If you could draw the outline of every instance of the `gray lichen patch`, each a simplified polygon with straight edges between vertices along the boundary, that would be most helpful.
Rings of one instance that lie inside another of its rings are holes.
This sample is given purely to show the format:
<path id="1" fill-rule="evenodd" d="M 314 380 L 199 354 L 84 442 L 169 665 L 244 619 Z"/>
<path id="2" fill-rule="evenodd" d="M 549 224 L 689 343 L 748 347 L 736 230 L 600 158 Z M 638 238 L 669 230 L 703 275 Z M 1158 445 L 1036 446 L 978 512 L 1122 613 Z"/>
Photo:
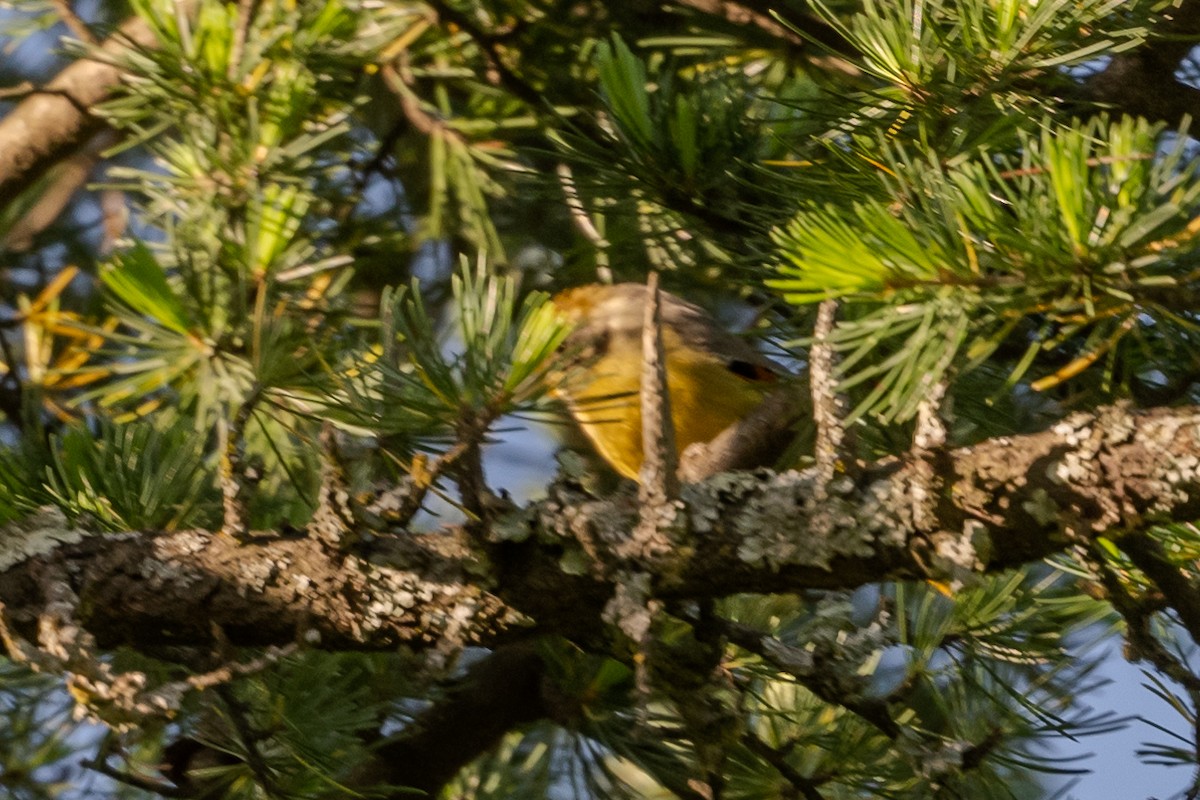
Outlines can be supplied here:
<path id="1" fill-rule="evenodd" d="M 0 528 L 0 572 L 10 569 L 32 558 L 51 553 L 62 546 L 79 542 L 88 534 L 83 530 L 71 527 L 62 511 L 55 507 L 43 506 L 28 516 L 8 523 Z"/>
<path id="2" fill-rule="evenodd" d="M 363 595 L 357 622 L 365 642 L 380 637 L 412 642 L 436 643 L 438 647 L 454 649 L 488 639 L 493 634 L 524 622 L 497 598 L 470 583 L 432 580 L 421 572 L 375 564 L 354 565 L 364 570 L 365 580 L 361 588 Z"/>
<path id="3" fill-rule="evenodd" d="M 722 517 L 730 517 L 738 542 L 737 556 L 749 565 L 764 565 L 775 569 L 799 566 L 829 570 L 834 560 L 840 557 L 871 557 L 881 543 L 888 544 L 905 539 L 903 520 L 898 519 L 896 510 L 907 506 L 896 496 L 903 493 L 901 482 L 881 480 L 849 495 L 834 491 L 818 504 L 814 490 L 817 475 L 814 469 L 801 472 L 785 472 L 765 478 L 761 475 L 746 474 L 725 480 L 716 493 L 716 497 L 727 501 L 731 496 L 737 499 L 736 506 L 720 505 L 692 506 L 702 525 L 713 528 Z M 742 486 L 729 482 L 740 480 L 747 482 Z"/>
<path id="4" fill-rule="evenodd" d="M 146 556 L 138 563 L 138 573 L 152 586 L 174 585 L 186 587 L 204 579 L 203 573 L 196 568 L 195 557 L 203 551 L 212 537 L 208 534 L 198 531 L 183 531 L 171 535 L 151 538 Z"/>

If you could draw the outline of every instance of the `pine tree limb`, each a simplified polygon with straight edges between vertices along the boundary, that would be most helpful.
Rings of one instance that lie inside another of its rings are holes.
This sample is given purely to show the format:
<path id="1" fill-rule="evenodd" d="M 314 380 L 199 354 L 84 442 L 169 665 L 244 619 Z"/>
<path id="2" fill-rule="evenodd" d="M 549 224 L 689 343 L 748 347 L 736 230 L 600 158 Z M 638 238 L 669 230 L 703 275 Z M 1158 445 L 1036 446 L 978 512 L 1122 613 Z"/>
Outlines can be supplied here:
<path id="1" fill-rule="evenodd" d="M 560 555 L 583 531 L 601 542 L 622 542 L 637 523 L 637 506 L 623 495 L 603 502 L 558 486 L 549 498 L 494 524 L 508 532 L 491 554 L 490 578 L 486 581 L 468 534 L 409 534 L 374 543 L 370 561 L 354 554 L 335 559 L 311 537 L 261 532 L 242 544 L 206 531 L 88 534 L 49 514 L 0 530 L 0 596 L 16 629 L 26 635 L 45 607 L 34 576 L 56 563 L 69 564 L 68 579 L 87 613 L 80 623 L 102 647 L 124 642 L 134 646 L 210 643 L 214 623 L 236 644 L 261 646 L 293 642 L 298 636 L 329 649 L 451 648 L 496 644 L 534 628 L 588 643 L 606 635 L 598 620 L 625 562 L 615 556 L 577 575 L 564 571 Z M 1114 406 L 1096 414 L 1077 414 L 1040 433 L 991 440 L 945 453 L 945 484 L 934 537 L 914 529 L 911 513 L 912 466 L 889 462 L 867 467 L 857 484 L 831 497 L 836 524 L 829 537 L 812 537 L 814 472 L 726 474 L 682 490 L 693 546 L 670 553 L 654 570 L 670 577 L 654 594 L 667 601 L 820 588 L 851 588 L 880 580 L 922 578 L 933 572 L 996 571 L 1036 559 L 1117 528 L 1135 531 L 1173 520 L 1200 518 L 1200 407 L 1137 412 Z"/>
<path id="2" fill-rule="evenodd" d="M 139 18 L 132 18 L 124 23 L 99 47 L 99 59 L 81 59 L 67 67 L 42 88 L 29 95 L 0 120 L 0 207 L 11 202 L 51 167 L 67 156 L 104 126 L 104 122 L 90 112 L 92 108 L 108 98 L 121 79 L 121 70 L 110 61 L 131 46 L 148 48 L 156 46 L 156 38 L 147 24 Z"/>
<path id="3" fill-rule="evenodd" d="M 533 642 L 526 641 L 500 648 L 475 665 L 439 700 L 388 741 L 376 746 L 374 758 L 353 776 L 353 784 L 366 786 L 382 783 L 426 792 L 432 796 L 463 767 L 495 745 L 503 734 L 520 725 L 553 716 L 544 686 L 545 666 Z M 402 792 L 398 797 L 411 797 L 411 792 Z"/>
<path id="4" fill-rule="evenodd" d="M 1193 49 L 1200 34 L 1200 3 L 1195 0 L 1182 0 L 1178 7 L 1166 9 L 1161 22 L 1152 28 L 1153 35 L 1137 48 L 1114 55 L 1106 66 L 1087 81 L 1084 87 L 1086 96 L 1091 100 L 1117 109 L 1133 116 L 1142 116 L 1177 128 L 1185 117 L 1200 118 L 1200 90 L 1175 78 L 1182 62 Z"/>

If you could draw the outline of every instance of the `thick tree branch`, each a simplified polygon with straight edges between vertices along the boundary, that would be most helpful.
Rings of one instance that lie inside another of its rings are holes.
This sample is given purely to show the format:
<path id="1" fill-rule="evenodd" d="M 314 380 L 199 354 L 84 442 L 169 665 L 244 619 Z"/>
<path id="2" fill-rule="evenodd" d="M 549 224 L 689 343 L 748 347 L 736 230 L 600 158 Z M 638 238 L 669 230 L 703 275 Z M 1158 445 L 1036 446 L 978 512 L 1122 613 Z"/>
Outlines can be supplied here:
<path id="1" fill-rule="evenodd" d="M 116 33 L 101 44 L 98 59 L 80 59 L 66 68 L 41 89 L 32 92 L 0 120 L 0 208 L 10 202 L 55 164 L 86 141 L 104 125 L 89 109 L 107 98 L 121 79 L 121 71 L 110 61 L 130 46 L 151 47 L 156 44 L 155 35 L 141 18 L 133 18 L 122 24 Z"/>
<path id="2" fill-rule="evenodd" d="M 1134 116 L 1143 116 L 1151 120 L 1164 122 L 1173 127 L 1178 126 L 1184 117 L 1200 118 L 1200 89 L 1177 80 L 1175 75 L 1180 65 L 1200 40 L 1200 3 L 1195 0 L 1183 0 L 1177 8 L 1169 8 L 1162 14 L 1162 20 L 1154 29 L 1154 36 L 1137 48 L 1114 55 L 1108 65 L 1089 79 L 1084 88 L 1088 98 Z"/>
<path id="3" fill-rule="evenodd" d="M 45 601 L 39 589 L 41 574 L 48 569 L 65 569 L 72 590 L 80 596 L 84 627 L 94 634 L 100 647 L 126 643 L 141 647 L 186 643 L 211 645 L 214 625 L 232 644 L 258 645 L 299 641 L 332 649 L 387 649 L 404 642 L 419 648 L 452 642 L 496 642 L 520 620 L 496 597 L 476 586 L 479 567 L 466 543 L 457 536 L 411 534 L 390 542 L 385 560 L 405 567 L 383 566 L 361 556 L 334 553 L 316 537 L 252 537 L 242 544 L 230 536 L 201 531 L 84 536 L 44 512 L 17 529 L 12 526 L 0 533 L 5 552 L 0 564 L 15 556 L 12 548 L 49 549 L 0 574 L 0 588 L 10 624 L 26 635 Z"/>
<path id="4" fill-rule="evenodd" d="M 627 494 L 600 501 L 558 484 L 548 499 L 492 524 L 486 560 L 477 555 L 482 542 L 461 530 L 436 534 L 407 533 L 380 541 L 370 553 L 337 553 L 313 536 L 253 536 L 244 542 L 207 532 L 88 534 L 72 529 L 58 512 L 47 510 L 0 530 L 0 599 L 14 635 L 28 638 L 56 600 L 45 589 L 49 582 L 78 597 L 73 614 L 98 645 L 213 644 L 216 638 L 253 647 L 297 642 L 330 649 L 438 648 L 447 651 L 474 644 L 500 648 L 446 697 L 380 751 L 364 778 L 434 789 L 514 726 L 556 716 L 529 633 L 560 633 L 587 646 L 608 642 L 601 615 L 619 586 L 625 562 L 618 553 L 638 521 L 638 503 Z M 1104 533 L 1124 532 L 1127 545 L 1152 524 L 1200 517 L 1200 407 L 1135 412 L 1123 406 L 1065 419 L 1044 433 L 996 439 L 946 453 L 935 527 L 915 525 L 910 498 L 919 477 L 916 465 L 896 461 L 872 465 L 817 505 L 818 471 L 726 474 L 681 489 L 691 540 L 647 569 L 670 575 L 649 585 L 659 599 L 705 599 L 736 593 L 850 587 L 885 579 L 924 576 L 927 569 L 990 571 L 1008 567 Z M 769 646 L 747 632 L 726 630 L 723 634 L 759 653 Z M 886 711 L 852 703 L 852 708 L 888 730 Z M 578 574 L 578 552 L 587 553 L 585 574 Z M 771 658 L 788 660 L 788 653 L 773 649 Z"/>
<path id="5" fill-rule="evenodd" d="M 1200 644 L 1200 591 L 1178 566 L 1171 564 L 1159 544 L 1144 533 L 1138 532 L 1120 539 L 1120 546 L 1138 568 L 1142 570 L 1164 594 L 1170 606 L 1176 610 L 1182 623 L 1194 640 Z"/>
<path id="6" fill-rule="evenodd" d="M 432 796 L 464 766 L 496 744 L 503 735 L 517 726 L 552 716 L 544 684 L 545 666 L 533 642 L 521 642 L 499 649 L 472 667 L 464 678 L 452 687 L 447 694 L 397 735 L 375 748 L 375 757 L 354 779 L 355 785 L 371 785 L 381 783 L 423 791 Z"/>
<path id="7" fill-rule="evenodd" d="M 216 624 L 233 643 L 259 646 L 303 639 L 333 649 L 492 645 L 531 630 L 560 633 L 582 642 L 603 640 L 600 613 L 615 591 L 621 560 L 616 554 L 637 522 L 637 505 L 627 494 L 600 501 L 556 485 L 549 498 L 495 524 L 489 577 L 466 535 L 410 534 L 384 540 L 369 556 L 332 554 L 311 537 L 256 537 L 243 544 L 202 531 L 85 536 L 54 514 L 45 514 L 0 532 L 0 597 L 16 630 L 29 629 L 45 608 L 38 577 L 47 569 L 64 569 L 87 617 L 79 622 L 103 644 L 209 643 Z M 915 530 L 909 498 L 915 477 L 913 464 L 876 464 L 817 508 L 812 501 L 816 473 L 731 473 L 682 489 L 692 540 L 663 565 L 673 579 L 654 590 L 661 599 L 710 598 L 736 593 L 793 591 L 805 588 L 847 588 L 887 579 L 1000 569 L 1044 556 L 1071 542 L 1114 530 L 1137 531 L 1159 522 L 1200 518 L 1200 407 L 1140 412 L 1112 406 L 1095 415 L 1075 415 L 1042 433 L 994 439 L 946 454 L 943 493 L 937 505 L 936 535 Z M 587 575 L 563 568 L 563 553 L 588 553 Z M 809 536 L 815 518 L 829 512 L 834 522 L 827 536 Z"/>

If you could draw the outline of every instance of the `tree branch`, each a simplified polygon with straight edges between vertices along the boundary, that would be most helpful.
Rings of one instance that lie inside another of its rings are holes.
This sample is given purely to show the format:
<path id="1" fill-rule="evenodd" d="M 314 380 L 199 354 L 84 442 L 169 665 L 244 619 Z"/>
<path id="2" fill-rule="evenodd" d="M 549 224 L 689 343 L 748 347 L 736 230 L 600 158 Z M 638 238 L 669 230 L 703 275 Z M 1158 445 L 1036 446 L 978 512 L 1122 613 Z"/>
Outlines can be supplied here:
<path id="1" fill-rule="evenodd" d="M 1090 100 L 1111 106 L 1130 115 L 1141 116 L 1177 127 L 1185 116 L 1200 118 L 1200 90 L 1174 78 L 1181 63 L 1193 49 L 1200 38 L 1200 3 L 1196 0 L 1183 0 L 1178 8 L 1170 8 L 1162 14 L 1162 22 L 1153 28 L 1154 35 L 1135 49 L 1114 55 L 1106 67 L 1091 77 L 1085 84 L 1085 94 Z"/>
<path id="2" fill-rule="evenodd" d="M 90 44 L 97 44 L 96 39 L 87 25 L 74 11 L 69 0 L 52 0 L 53 5 L 61 20 L 74 36 L 83 42 Z"/>
<path id="3" fill-rule="evenodd" d="M 514 728 L 552 715 L 543 686 L 545 669 L 535 643 L 526 641 L 500 648 L 472 667 L 464 678 L 450 689 L 448 693 L 397 735 L 375 748 L 375 758 L 354 777 L 353 784 L 367 786 L 381 783 L 423 791 L 432 796 L 463 767 L 495 745 L 503 734 Z"/>
<path id="4" fill-rule="evenodd" d="M 300 637 L 329 649 L 450 648 L 496 644 L 533 629 L 561 634 L 582 643 L 604 641 L 600 614 L 616 589 L 620 547 L 637 523 L 637 506 L 625 495 L 600 501 L 561 484 L 544 500 L 495 523 L 488 581 L 465 533 L 406 534 L 377 541 L 368 559 L 357 553 L 335 558 L 312 537 L 254 536 L 243 545 L 205 531 L 85 534 L 47 511 L 0 531 L 0 597 L 16 630 L 28 633 L 46 606 L 37 578 L 45 569 L 63 567 L 87 617 L 79 622 L 103 645 L 209 644 L 214 623 L 236 644 L 261 646 L 291 642 Z M 1200 518 L 1200 407 L 1138 412 L 1111 406 L 1095 414 L 1073 416 L 1038 434 L 995 439 L 947 453 L 935 535 L 915 530 L 909 505 L 915 467 L 894 461 L 874 465 L 817 510 L 811 500 L 817 477 L 813 470 L 783 473 L 728 473 L 682 490 L 694 543 L 654 565 L 674 577 L 658 589 L 660 599 L 704 599 L 738 593 L 850 588 L 874 581 L 1008 568 L 1116 528 L 1136 530 L 1167 521 Z M 581 575 L 562 567 L 562 552 L 578 552 L 584 538 L 591 561 Z M 809 536 L 816 515 L 829 510 L 835 525 L 826 537 Z"/>
<path id="5" fill-rule="evenodd" d="M 10 202 L 60 160 L 86 141 L 104 125 L 103 121 L 91 114 L 90 109 L 108 97 L 121 78 L 121 71 L 111 61 L 130 46 L 153 47 L 156 43 L 155 35 L 141 18 L 132 18 L 121 25 L 118 30 L 101 45 L 97 59 L 81 59 L 68 66 L 40 90 L 29 95 L 0 120 L 0 208 Z"/>

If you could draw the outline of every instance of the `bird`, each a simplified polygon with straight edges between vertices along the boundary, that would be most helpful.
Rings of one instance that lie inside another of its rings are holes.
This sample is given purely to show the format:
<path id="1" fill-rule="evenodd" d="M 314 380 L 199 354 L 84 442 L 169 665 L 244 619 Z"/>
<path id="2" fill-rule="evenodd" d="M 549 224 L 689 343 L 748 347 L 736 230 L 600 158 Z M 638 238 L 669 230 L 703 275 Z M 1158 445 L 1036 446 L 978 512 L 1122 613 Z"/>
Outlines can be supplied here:
<path id="1" fill-rule="evenodd" d="M 598 453 L 620 475 L 637 481 L 643 458 L 640 392 L 643 358 L 642 335 L 649 288 L 636 282 L 610 285 L 592 284 L 566 289 L 551 300 L 561 318 L 571 329 L 560 350 L 566 362 L 553 389 Z M 678 457 L 691 443 L 706 443 L 755 409 L 769 393 L 778 388 L 787 371 L 723 328 L 703 309 L 668 292 L 660 291 L 661 331 L 665 359 L 666 379 Z"/>

